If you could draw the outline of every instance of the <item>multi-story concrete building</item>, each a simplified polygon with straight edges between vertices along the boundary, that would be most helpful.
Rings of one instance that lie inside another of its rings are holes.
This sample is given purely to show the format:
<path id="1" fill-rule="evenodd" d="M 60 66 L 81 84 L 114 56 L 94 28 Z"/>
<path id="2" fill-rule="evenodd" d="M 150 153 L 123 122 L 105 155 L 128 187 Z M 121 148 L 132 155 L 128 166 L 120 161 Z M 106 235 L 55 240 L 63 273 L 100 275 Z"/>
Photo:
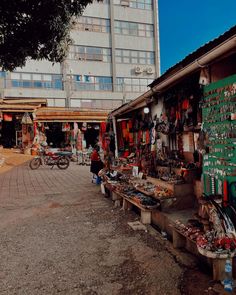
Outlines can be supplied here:
<path id="1" fill-rule="evenodd" d="M 0 73 L 1 84 L 0 88 L 4 89 L 3 94 L 5 98 L 28 98 L 33 99 L 46 98 L 48 106 L 57 107 L 74 107 L 108 109 L 112 109 L 127 101 L 135 98 L 147 90 L 147 85 L 159 76 L 160 63 L 159 44 L 158 7 L 156 0 L 105 0 L 101 2 L 95 2 L 87 7 L 71 34 L 74 43 L 71 47 L 67 58 L 63 64 L 53 64 L 47 61 L 28 61 L 24 68 L 18 68 L 12 73 Z"/>

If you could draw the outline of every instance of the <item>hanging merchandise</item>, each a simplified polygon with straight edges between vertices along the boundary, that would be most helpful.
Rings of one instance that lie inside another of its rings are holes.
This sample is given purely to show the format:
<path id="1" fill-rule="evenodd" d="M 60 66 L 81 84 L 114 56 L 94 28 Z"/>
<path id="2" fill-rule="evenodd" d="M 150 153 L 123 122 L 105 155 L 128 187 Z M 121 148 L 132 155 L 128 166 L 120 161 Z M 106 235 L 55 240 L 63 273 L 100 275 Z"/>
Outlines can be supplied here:
<path id="1" fill-rule="evenodd" d="M 78 130 L 78 123 L 74 122 L 74 137 L 76 137 Z"/>
<path id="2" fill-rule="evenodd" d="M 117 135 L 118 147 L 120 150 L 124 150 L 124 140 L 122 134 L 122 122 L 119 122 L 117 125 Z"/>
<path id="3" fill-rule="evenodd" d="M 12 122 L 13 118 L 13 115 L 11 114 L 4 114 L 3 116 L 3 120 L 7 122 Z"/>
<path id="4" fill-rule="evenodd" d="M 231 184 L 236 181 L 236 150 L 235 146 L 236 132 L 236 121 L 231 119 L 231 114 L 236 112 L 236 94 L 233 89 L 236 84 L 236 75 L 234 75 L 224 79 L 205 86 L 204 91 L 203 116 L 203 132 L 200 133 L 199 138 L 199 142 L 203 142 L 206 146 L 205 151 L 203 168 L 204 182 L 204 191 L 206 195 L 215 194 L 220 194 L 223 200 L 223 204 L 236 207 L 236 197 L 230 191 Z"/>
<path id="5" fill-rule="evenodd" d="M 82 131 L 86 131 L 87 129 L 87 123 L 85 122 L 83 123 L 82 124 L 82 128 L 81 129 Z"/>
<path id="6" fill-rule="evenodd" d="M 78 129 L 77 136 L 77 150 L 82 151 L 83 147 L 83 143 L 84 135 L 81 131 L 82 130 Z"/>
<path id="7" fill-rule="evenodd" d="M 66 123 L 62 123 L 62 130 L 63 132 L 70 131 L 70 125 L 67 121 Z"/>
<path id="8" fill-rule="evenodd" d="M 25 112 L 22 118 L 22 119 L 21 123 L 26 125 L 30 125 L 34 123 L 33 122 L 28 112 Z"/>

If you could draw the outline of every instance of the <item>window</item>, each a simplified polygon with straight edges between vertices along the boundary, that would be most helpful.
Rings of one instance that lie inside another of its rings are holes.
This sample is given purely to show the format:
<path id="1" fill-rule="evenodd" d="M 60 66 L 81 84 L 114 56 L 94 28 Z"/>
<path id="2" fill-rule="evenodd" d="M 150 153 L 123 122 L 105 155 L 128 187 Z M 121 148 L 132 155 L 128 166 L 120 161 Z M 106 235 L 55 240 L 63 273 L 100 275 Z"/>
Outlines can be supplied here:
<path id="1" fill-rule="evenodd" d="M 72 57 L 71 59 L 79 60 L 96 61 L 111 62 L 111 49 L 109 48 L 92 47 L 88 46 L 80 46 L 76 45 L 70 47 L 70 56 Z"/>
<path id="2" fill-rule="evenodd" d="M 43 80 L 46 81 L 52 81 L 52 75 L 43 75 Z"/>
<path id="3" fill-rule="evenodd" d="M 14 79 L 20 79 L 21 78 L 21 74 L 19 73 L 11 73 L 11 78 Z"/>
<path id="4" fill-rule="evenodd" d="M 120 77 L 116 79 L 116 83 L 117 85 L 116 90 L 120 92 L 144 92 L 148 90 L 147 85 L 153 80 L 148 79 L 144 79 L 140 78 L 141 79 L 135 78 L 124 78 Z"/>
<path id="5" fill-rule="evenodd" d="M 132 0 L 128 1 L 124 0 L 114 0 L 114 4 L 117 5 L 122 5 L 122 4 L 124 1 L 128 3 L 127 6 L 130 6 L 128 7 L 139 9 L 152 10 L 152 0 Z"/>
<path id="6" fill-rule="evenodd" d="M 34 81 L 33 84 L 35 88 L 42 88 L 43 86 L 43 85 L 42 81 Z"/>
<path id="7" fill-rule="evenodd" d="M 142 24 L 133 22 L 121 21 L 114 21 L 114 30 L 116 34 L 121 34 L 125 35 L 138 36 L 149 37 L 153 37 L 153 25 L 149 24 Z"/>
<path id="8" fill-rule="evenodd" d="M 112 78 L 110 77 L 96 77 L 96 82 L 97 82 L 99 86 L 99 90 L 104 90 L 109 91 L 107 90 L 111 91 L 112 89 Z"/>
<path id="9" fill-rule="evenodd" d="M 62 89 L 63 85 L 62 84 L 62 75 L 56 74 L 43 74 L 23 73 L 19 73 L 13 72 L 15 73 L 11 73 L 11 81 L 12 87 L 34 88 L 42 88 L 51 89 L 49 88 L 56 89 Z"/>
<path id="10" fill-rule="evenodd" d="M 95 76 L 83 75 L 85 76 L 79 75 L 75 75 L 74 78 L 74 88 L 78 91 L 112 91 L 112 77 L 100 76 Z"/>
<path id="11" fill-rule="evenodd" d="M 98 32 L 109 33 L 110 31 L 110 21 L 109 19 L 105 19 L 93 17 L 87 17 L 81 16 L 83 17 L 80 17 L 76 26 L 77 29 L 81 31 L 89 31 Z"/>
<path id="12" fill-rule="evenodd" d="M 115 53 L 116 57 L 116 62 L 118 63 L 122 63 L 141 64 L 143 65 L 148 64 L 154 64 L 154 52 L 138 51 L 134 50 L 120 49 L 116 49 Z"/>
<path id="13" fill-rule="evenodd" d="M 33 74 L 32 77 L 33 80 L 41 80 L 41 75 L 39 74 Z"/>

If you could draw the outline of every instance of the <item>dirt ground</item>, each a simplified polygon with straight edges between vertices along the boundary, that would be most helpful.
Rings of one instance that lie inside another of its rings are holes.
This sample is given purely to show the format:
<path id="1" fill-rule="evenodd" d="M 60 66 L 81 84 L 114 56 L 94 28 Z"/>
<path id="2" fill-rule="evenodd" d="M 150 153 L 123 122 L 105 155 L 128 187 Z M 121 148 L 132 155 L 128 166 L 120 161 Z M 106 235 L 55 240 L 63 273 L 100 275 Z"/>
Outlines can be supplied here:
<path id="1" fill-rule="evenodd" d="M 7 168 L 0 167 L 0 234 L 1 238 L 0 247 L 1 260 L 0 267 L 0 294 L 35 295 L 47 294 L 116 295 L 134 295 L 138 294 L 163 295 L 176 295 L 224 294 L 220 285 L 211 281 L 211 276 L 200 270 L 196 259 L 187 253 L 174 250 L 171 243 L 163 239 L 161 235 L 149 225 L 143 230 L 133 230 L 127 223 L 139 220 L 139 216 L 133 212 L 125 212 L 118 208 L 114 208 L 111 200 L 104 197 L 100 192 L 100 188 L 91 182 L 91 177 L 88 167 L 78 165 L 74 162 L 66 171 L 60 171 L 56 168 L 42 167 L 35 171 L 30 170 L 27 162 L 30 156 L 17 155 L 15 159 L 6 153 L 9 164 Z"/>

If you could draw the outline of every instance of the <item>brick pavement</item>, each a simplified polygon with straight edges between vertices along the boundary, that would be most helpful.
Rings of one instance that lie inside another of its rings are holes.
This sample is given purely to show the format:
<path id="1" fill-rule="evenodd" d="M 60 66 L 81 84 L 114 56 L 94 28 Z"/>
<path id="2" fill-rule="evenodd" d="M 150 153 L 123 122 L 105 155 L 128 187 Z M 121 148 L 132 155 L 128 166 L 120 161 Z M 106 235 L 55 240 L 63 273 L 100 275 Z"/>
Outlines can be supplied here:
<path id="1" fill-rule="evenodd" d="M 31 157 L 20 154 L 16 154 L 8 152 L 4 154 L 6 161 L 5 165 L 0 168 L 0 222 L 8 223 L 8 220 L 12 221 L 13 215 L 15 220 L 21 216 L 29 214 L 24 210 L 28 208 L 34 209 L 40 207 L 44 207 L 53 202 L 74 202 L 75 198 L 71 198 L 71 194 L 81 191 L 81 184 L 89 186 L 91 190 L 95 187 L 91 183 L 91 175 L 89 171 L 89 167 L 77 165 L 77 163 L 71 162 L 69 168 L 65 170 L 59 170 L 56 166 L 52 169 L 48 166 L 42 166 L 36 170 L 31 170 L 29 167 L 29 161 Z M 33 214 L 32 209 L 30 214 Z"/>

